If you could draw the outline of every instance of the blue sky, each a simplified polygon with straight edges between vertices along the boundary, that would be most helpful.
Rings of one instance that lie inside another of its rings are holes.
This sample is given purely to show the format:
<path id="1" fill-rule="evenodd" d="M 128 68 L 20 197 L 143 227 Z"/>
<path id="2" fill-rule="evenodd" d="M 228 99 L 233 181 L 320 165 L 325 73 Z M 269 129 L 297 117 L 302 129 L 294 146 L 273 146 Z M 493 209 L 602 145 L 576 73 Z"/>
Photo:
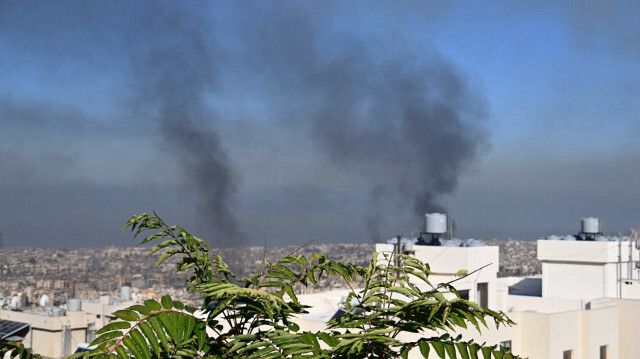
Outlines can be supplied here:
<path id="1" fill-rule="evenodd" d="M 215 245 L 262 245 L 266 231 L 270 245 L 299 244 L 315 239 L 324 242 L 365 242 L 418 231 L 427 211 L 448 211 L 455 219 L 457 236 L 467 238 L 525 238 L 578 232 L 581 216 L 602 217 L 606 231 L 617 232 L 639 227 L 640 199 L 640 5 L 630 1 L 601 2 L 503 1 L 473 2 L 195 2 L 2 2 L 0 3 L 0 229 L 2 244 L 51 247 L 129 245 L 128 236 L 117 231 L 131 214 L 155 210 L 169 222 L 185 225 Z"/>

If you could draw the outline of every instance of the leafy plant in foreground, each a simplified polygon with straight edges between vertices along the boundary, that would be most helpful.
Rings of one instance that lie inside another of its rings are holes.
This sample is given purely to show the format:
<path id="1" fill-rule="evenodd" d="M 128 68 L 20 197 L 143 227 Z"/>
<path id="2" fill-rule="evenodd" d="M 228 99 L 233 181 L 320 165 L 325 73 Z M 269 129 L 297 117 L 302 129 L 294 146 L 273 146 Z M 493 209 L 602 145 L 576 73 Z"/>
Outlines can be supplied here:
<path id="1" fill-rule="evenodd" d="M 32 359 L 41 359 L 42 357 L 37 354 L 33 354 L 29 348 L 25 348 L 23 344 L 5 340 L 0 336 L 0 358 L 9 358 Z"/>
<path id="2" fill-rule="evenodd" d="M 266 262 L 258 273 L 246 278 L 236 278 L 221 257 L 212 252 L 205 241 L 192 235 L 182 227 L 166 225 L 157 215 L 142 214 L 131 218 L 123 229 L 130 228 L 136 237 L 147 231 L 154 231 L 140 242 L 161 241 L 151 249 L 149 255 L 162 251 L 156 266 L 174 256 L 179 256 L 176 266 L 177 272 L 188 271 L 192 275 L 187 279 L 188 291 L 200 293 L 203 299 L 200 308 L 189 307 L 165 295 L 160 302 L 149 300 L 114 313 L 121 321 L 111 323 L 97 332 L 98 336 L 93 343 L 98 347 L 90 352 L 72 356 L 110 357 L 129 358 L 130 354 L 138 358 L 384 358 L 407 358 L 410 352 L 426 357 L 432 352 L 441 358 L 513 358 L 506 348 L 485 346 L 450 335 L 457 329 L 471 326 L 479 330 L 491 321 L 496 325 L 513 325 L 512 321 L 502 312 L 495 312 L 463 299 L 451 283 L 431 285 L 429 265 L 407 255 L 387 255 L 375 253 L 368 268 L 329 260 L 325 255 L 315 254 L 307 258 L 294 252 L 274 263 Z M 354 281 L 362 281 L 362 289 L 352 289 L 346 301 L 346 314 L 330 320 L 322 332 L 301 331 L 294 318 L 308 311 L 295 294 L 295 286 L 313 286 L 324 275 L 339 276 L 352 288 Z M 418 339 L 408 340 L 406 333 L 419 333 Z M 447 299 L 444 293 L 451 293 L 455 298 Z"/>

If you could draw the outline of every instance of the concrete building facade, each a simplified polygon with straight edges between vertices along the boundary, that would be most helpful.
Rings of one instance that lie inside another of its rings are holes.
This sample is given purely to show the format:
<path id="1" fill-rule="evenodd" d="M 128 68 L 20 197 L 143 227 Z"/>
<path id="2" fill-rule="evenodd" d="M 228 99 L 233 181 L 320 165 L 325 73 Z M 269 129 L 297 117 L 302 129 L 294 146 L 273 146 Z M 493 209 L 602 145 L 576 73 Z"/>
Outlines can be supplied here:
<path id="1" fill-rule="evenodd" d="M 467 298 L 489 308 L 503 311 L 518 324 L 512 327 L 486 328 L 480 334 L 474 329 L 462 331 L 463 337 L 481 343 L 510 346 L 513 353 L 524 357 L 540 359 L 589 359 L 640 358 L 640 344 L 634 332 L 640 319 L 640 283 L 636 266 L 639 259 L 637 245 L 635 241 L 538 240 L 538 257 L 542 262 L 542 276 L 497 278 L 498 258 L 498 247 L 472 247 L 414 246 L 414 256 L 428 264 L 434 273 L 429 279 L 435 284 L 452 280 L 459 269 L 480 270 L 456 282 L 455 287 Z M 349 291 L 333 291 L 300 296 L 302 302 L 313 306 L 312 312 L 300 321 L 304 329 L 319 330 L 346 297 Z M 393 244 L 376 244 L 376 252 L 393 253 Z M 410 357 L 420 358 L 419 352 L 411 352 Z"/>

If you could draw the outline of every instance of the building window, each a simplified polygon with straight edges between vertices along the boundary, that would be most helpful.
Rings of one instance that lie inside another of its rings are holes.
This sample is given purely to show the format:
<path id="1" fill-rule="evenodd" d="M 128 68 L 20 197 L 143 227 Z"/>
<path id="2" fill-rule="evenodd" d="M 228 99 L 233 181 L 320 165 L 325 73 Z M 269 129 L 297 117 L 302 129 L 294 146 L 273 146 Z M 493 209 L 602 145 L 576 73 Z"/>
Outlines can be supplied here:
<path id="1" fill-rule="evenodd" d="M 469 290 L 459 290 L 460 298 L 465 300 L 469 300 Z"/>
<path id="2" fill-rule="evenodd" d="M 572 350 L 565 350 L 563 353 L 563 359 L 572 359 Z"/>
<path id="3" fill-rule="evenodd" d="M 500 346 L 509 349 L 510 351 L 512 347 L 512 343 L 511 340 L 508 340 L 500 342 Z"/>
<path id="4" fill-rule="evenodd" d="M 607 359 L 608 346 L 607 345 L 604 345 L 600 346 L 600 351 L 599 358 L 602 359 Z"/>
<path id="5" fill-rule="evenodd" d="M 488 307 L 488 283 L 478 283 L 477 286 L 476 296 L 476 301 L 480 306 L 485 308 Z"/>

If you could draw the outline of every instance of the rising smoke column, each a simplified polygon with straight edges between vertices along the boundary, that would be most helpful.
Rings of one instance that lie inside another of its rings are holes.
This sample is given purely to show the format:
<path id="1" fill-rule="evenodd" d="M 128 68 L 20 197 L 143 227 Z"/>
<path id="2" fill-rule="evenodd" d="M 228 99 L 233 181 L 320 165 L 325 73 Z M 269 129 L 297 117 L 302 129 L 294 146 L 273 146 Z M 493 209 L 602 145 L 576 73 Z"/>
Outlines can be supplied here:
<path id="1" fill-rule="evenodd" d="M 170 1 L 138 2 L 122 1 L 104 2 L 69 1 L 65 6 L 35 1 L 28 6 L 12 2 L 0 3 L 3 29 L 11 22 L 15 32 L 30 35 L 14 39 L 19 48 L 33 46 L 36 50 L 29 58 L 50 58 L 51 69 L 65 69 L 58 78 L 61 84 L 100 81 L 118 83 L 117 91 L 134 104 L 136 115 L 122 114 L 112 133 L 129 132 L 130 137 L 155 137 L 159 132 L 161 152 L 166 159 L 157 165 L 160 174 L 181 172 L 197 192 L 199 215 L 212 234 L 204 236 L 217 245 L 242 244 L 243 237 L 232 211 L 240 177 L 234 173 L 233 152 L 228 155 L 220 140 L 224 111 L 247 113 L 275 139 L 264 143 L 275 144 L 279 135 L 270 122 L 274 117 L 308 140 L 311 147 L 331 159 L 332 165 L 325 172 L 335 174 L 335 167 L 357 180 L 369 195 L 369 209 L 365 216 L 373 236 L 388 211 L 403 207 L 415 207 L 416 220 L 429 211 L 439 210 L 438 199 L 455 190 L 459 174 L 474 160 L 486 143 L 484 103 L 453 66 L 433 51 L 425 52 L 404 44 L 402 29 L 397 37 L 387 39 L 350 31 L 361 26 L 360 20 L 372 13 L 368 9 L 388 10 L 386 3 L 372 2 L 182 2 Z M 254 150 L 265 154 L 266 161 L 278 164 L 282 159 L 265 147 Z M 296 170 L 277 165 L 294 184 L 298 172 L 316 164 Z M 329 175 L 312 183 L 320 191 L 330 191 Z M 238 108 L 256 99 L 270 105 L 264 106 Z M 12 7 L 24 7 L 22 17 L 13 16 Z M 220 98 L 229 99 L 226 108 L 216 107 Z M 262 141 L 254 141 L 242 146 L 259 147 Z M 74 88 L 91 92 L 91 84 Z M 41 170 L 41 157 L 31 167 Z M 364 11 L 356 17 L 353 6 Z M 100 125 L 86 133 L 102 130 Z M 119 74 L 131 70 L 130 77 Z M 70 130 L 78 127 L 68 121 Z M 378 27 L 384 32 L 388 23 Z"/>
<path id="2" fill-rule="evenodd" d="M 323 68 L 326 90 L 325 105 L 320 108 L 313 121 L 313 127 L 316 139 L 336 163 L 345 169 L 359 172 L 365 184 L 370 188 L 369 207 L 365 220 L 374 239 L 380 239 L 377 225 L 383 223 L 384 211 L 393 210 L 393 203 L 411 205 L 418 220 L 427 212 L 444 211 L 437 201 L 444 195 L 452 193 L 457 188 L 459 175 L 475 158 L 486 143 L 487 137 L 481 125 L 486 116 L 482 102 L 469 88 L 460 74 L 450 65 L 438 59 L 422 62 L 405 53 L 400 60 L 392 59 L 382 64 L 371 63 L 366 52 L 354 60 L 340 62 L 341 66 L 330 66 Z"/>
<path id="3" fill-rule="evenodd" d="M 401 42 L 391 42 L 336 30 L 332 26 L 338 3 L 309 6 L 270 2 L 224 6 L 233 20 L 223 25 L 205 23 L 193 9 L 172 9 L 155 18 L 155 29 L 163 29 L 151 40 L 140 70 L 144 93 L 158 107 L 163 137 L 200 193 L 203 219 L 211 222 L 217 236 L 232 240 L 245 237 L 239 231 L 230 208 L 238 183 L 215 130 L 217 117 L 204 100 L 207 94 L 219 95 L 226 89 L 221 84 L 229 74 L 247 83 L 241 85 L 253 96 L 263 96 L 284 107 L 274 110 L 277 116 L 306 129 L 311 142 L 341 170 L 356 175 L 370 196 L 364 220 L 373 239 L 380 239 L 379 229 L 387 212 L 410 206 L 419 224 L 425 212 L 444 211 L 438 200 L 456 190 L 459 177 L 488 144 L 487 115 L 484 101 L 459 70 L 434 50 L 418 53 Z M 215 44 L 207 30 L 237 36 L 234 46 Z M 262 87 L 250 88 L 258 82 Z"/>
<path id="4" fill-rule="evenodd" d="M 209 28 L 193 9 L 165 5 L 155 5 L 155 9 L 145 25 L 149 27 L 142 32 L 146 44 L 138 50 L 135 62 L 134 71 L 143 104 L 156 114 L 160 126 L 164 149 L 177 160 L 177 165 L 167 165 L 169 171 L 183 171 L 186 179 L 196 187 L 199 198 L 198 217 L 210 231 L 212 243 L 217 246 L 238 246 L 244 244 L 248 238 L 239 229 L 231 208 L 234 196 L 237 191 L 238 175 L 234 173 L 231 162 L 222 146 L 216 127 L 219 119 L 215 111 L 206 105 L 206 96 L 217 90 L 218 74 L 216 58 L 219 53 L 213 40 L 206 32 Z"/>
<path id="5" fill-rule="evenodd" d="M 230 75 L 247 83 L 239 85 L 253 96 L 264 96 L 283 108 L 274 110 L 277 116 L 306 130 L 311 142 L 339 169 L 357 176 L 361 185 L 369 194 L 368 210 L 363 217 L 372 239 L 380 239 L 379 231 L 387 212 L 410 206 L 419 224 L 425 212 L 444 211 L 438 200 L 456 190 L 459 177 L 488 144 L 487 113 L 482 96 L 474 90 L 461 72 L 434 50 L 418 53 L 401 42 L 391 43 L 331 29 L 333 5 L 309 7 L 269 2 L 224 6 L 236 18 L 223 25 L 205 23 L 192 8 L 171 9 L 154 15 L 152 27 L 157 31 L 149 40 L 137 68 L 137 73 L 146 102 L 156 109 L 168 151 L 176 155 L 189 180 L 196 186 L 201 197 L 200 212 L 204 221 L 211 223 L 217 240 L 235 240 L 243 238 L 230 209 L 239 182 L 216 133 L 217 114 L 206 100 L 206 95 L 221 95 L 225 89 L 221 83 Z M 207 31 L 234 34 L 236 41 L 232 50 L 215 43 Z"/>
<path id="6" fill-rule="evenodd" d="M 247 37 L 252 58 L 260 58 L 264 64 L 262 71 L 272 71 L 262 75 L 279 84 L 278 88 L 300 104 L 298 116 L 307 123 L 311 139 L 341 170 L 358 175 L 361 185 L 369 191 L 368 209 L 364 219 L 373 240 L 381 239 L 379 229 L 387 213 L 401 207 L 411 207 L 418 223 L 422 222 L 424 213 L 445 210 L 438 202 L 443 196 L 454 192 L 458 185 L 458 178 L 488 145 L 487 114 L 484 99 L 468 82 L 463 74 L 434 50 L 418 54 L 401 41 L 393 42 L 365 37 L 351 33 L 331 32 L 323 24 L 336 22 L 331 12 L 289 7 L 260 9 L 261 14 L 270 22 L 254 24 L 253 31 Z"/>

